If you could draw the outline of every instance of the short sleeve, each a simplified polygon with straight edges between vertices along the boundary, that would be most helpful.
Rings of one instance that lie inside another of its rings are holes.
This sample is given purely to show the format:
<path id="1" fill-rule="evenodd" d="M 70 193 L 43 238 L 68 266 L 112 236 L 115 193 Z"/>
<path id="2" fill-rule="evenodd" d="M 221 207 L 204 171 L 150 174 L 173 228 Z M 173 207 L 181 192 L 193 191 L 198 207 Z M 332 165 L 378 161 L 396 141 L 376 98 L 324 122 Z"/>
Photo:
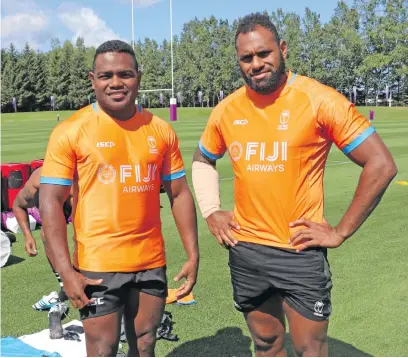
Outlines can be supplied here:
<path id="1" fill-rule="evenodd" d="M 43 165 L 41 171 L 41 177 L 40 182 L 41 184 L 72 185 L 74 173 L 76 166 L 76 159 L 75 146 L 72 139 L 71 139 L 65 123 L 62 123 L 53 130 L 49 140 Z"/>
<path id="2" fill-rule="evenodd" d="M 319 106 L 318 115 L 318 121 L 328 136 L 343 153 L 347 155 L 351 152 L 367 139 L 367 138 L 376 131 L 369 121 L 361 114 L 357 110 L 354 105 L 350 102 L 342 95 L 336 91 L 332 90 Z"/>
<path id="3" fill-rule="evenodd" d="M 214 160 L 220 159 L 224 155 L 226 151 L 226 146 L 221 132 L 219 126 L 219 124 L 224 108 L 223 106 L 217 106 L 212 112 L 208 121 L 205 129 L 202 135 L 199 143 L 199 147 L 202 153 L 208 158 Z"/>
<path id="4" fill-rule="evenodd" d="M 163 158 L 163 164 L 161 173 L 162 177 L 162 180 L 166 181 L 178 179 L 185 176 L 186 174 L 183 161 L 179 147 L 179 141 L 176 134 L 169 124 L 166 130 L 167 132 L 165 138 L 166 138 L 167 150 Z"/>

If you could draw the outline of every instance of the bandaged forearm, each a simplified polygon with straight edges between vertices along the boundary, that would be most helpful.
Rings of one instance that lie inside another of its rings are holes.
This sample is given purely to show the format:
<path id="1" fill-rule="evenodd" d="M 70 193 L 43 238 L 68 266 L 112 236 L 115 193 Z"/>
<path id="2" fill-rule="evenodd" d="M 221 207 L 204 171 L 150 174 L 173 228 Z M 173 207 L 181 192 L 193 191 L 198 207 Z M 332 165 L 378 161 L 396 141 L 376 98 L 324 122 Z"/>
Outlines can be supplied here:
<path id="1" fill-rule="evenodd" d="M 219 180 L 219 176 L 217 171 L 212 165 L 197 161 L 194 161 L 192 165 L 192 177 L 193 185 L 197 201 L 202 215 L 205 219 L 214 212 L 220 210 Z"/>

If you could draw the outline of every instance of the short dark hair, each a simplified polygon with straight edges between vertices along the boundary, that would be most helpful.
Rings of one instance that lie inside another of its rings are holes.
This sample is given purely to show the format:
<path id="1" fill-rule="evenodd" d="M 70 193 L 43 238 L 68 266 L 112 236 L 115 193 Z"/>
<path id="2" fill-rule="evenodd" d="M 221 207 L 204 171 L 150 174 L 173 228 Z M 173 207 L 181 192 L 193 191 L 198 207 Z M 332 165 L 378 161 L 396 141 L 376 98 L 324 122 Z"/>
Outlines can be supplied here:
<path id="1" fill-rule="evenodd" d="M 138 71 L 138 64 L 136 58 L 135 53 L 132 47 L 127 43 L 120 40 L 111 40 L 103 43 L 97 48 L 94 56 L 93 65 L 93 69 L 95 69 L 95 65 L 96 59 L 98 55 L 110 52 L 119 53 L 124 53 L 128 54 L 133 58 L 136 71 Z"/>
<path id="2" fill-rule="evenodd" d="M 268 15 L 263 14 L 258 12 L 259 13 L 252 13 L 242 18 L 239 22 L 236 33 L 235 38 L 235 46 L 237 41 L 239 34 L 245 34 L 251 32 L 255 30 L 256 26 L 261 26 L 267 29 L 274 34 L 274 36 L 279 45 L 280 41 L 280 38 L 277 30 L 275 26 L 271 21 Z"/>

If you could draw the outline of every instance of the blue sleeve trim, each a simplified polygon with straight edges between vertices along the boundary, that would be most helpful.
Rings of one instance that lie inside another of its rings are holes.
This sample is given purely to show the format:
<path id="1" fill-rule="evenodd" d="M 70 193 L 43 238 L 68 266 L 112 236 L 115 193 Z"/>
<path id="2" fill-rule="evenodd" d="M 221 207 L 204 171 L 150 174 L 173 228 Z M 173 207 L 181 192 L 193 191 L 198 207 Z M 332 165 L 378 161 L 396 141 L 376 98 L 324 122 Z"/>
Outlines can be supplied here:
<path id="1" fill-rule="evenodd" d="M 40 184 L 50 184 L 67 186 L 71 186 L 73 182 L 72 180 L 60 178 L 46 177 L 41 177 L 40 180 Z"/>
<path id="2" fill-rule="evenodd" d="M 213 160 L 215 160 L 219 159 L 223 157 L 224 153 L 220 155 L 216 155 L 211 153 L 202 145 L 201 140 L 199 143 L 199 148 L 204 155 L 209 158 Z"/>
<path id="3" fill-rule="evenodd" d="M 186 174 L 185 170 L 184 169 L 178 172 L 173 173 L 162 177 L 162 180 L 167 181 L 178 179 L 185 176 Z"/>
<path id="4" fill-rule="evenodd" d="M 375 132 L 375 128 L 374 127 L 370 126 L 352 141 L 352 142 L 342 149 L 343 153 L 347 155 L 348 154 L 355 149 L 369 137 L 369 136 Z"/>
<path id="5" fill-rule="evenodd" d="M 295 73 L 294 72 L 291 78 L 287 84 L 287 86 L 290 86 L 296 77 L 298 75 Z"/>

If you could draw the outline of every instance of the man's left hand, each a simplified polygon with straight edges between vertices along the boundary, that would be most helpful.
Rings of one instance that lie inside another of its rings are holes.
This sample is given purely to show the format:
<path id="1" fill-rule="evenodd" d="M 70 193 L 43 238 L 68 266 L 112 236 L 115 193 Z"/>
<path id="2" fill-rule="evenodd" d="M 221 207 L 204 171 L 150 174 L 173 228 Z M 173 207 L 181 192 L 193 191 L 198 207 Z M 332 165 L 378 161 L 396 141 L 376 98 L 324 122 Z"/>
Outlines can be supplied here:
<path id="1" fill-rule="evenodd" d="M 289 244 L 295 248 L 297 252 L 298 252 L 310 247 L 316 247 L 335 248 L 340 246 L 346 238 L 338 233 L 335 227 L 331 227 L 327 222 L 320 223 L 316 223 L 311 221 L 307 219 L 300 219 L 290 223 L 290 227 L 293 228 L 300 226 L 306 226 L 306 228 L 301 229 L 294 234 L 289 240 Z"/>
<path id="2" fill-rule="evenodd" d="M 196 282 L 198 269 L 198 261 L 187 261 L 183 266 L 179 274 L 173 280 L 177 282 L 184 278 L 186 279 L 182 285 L 178 290 L 176 295 L 178 300 L 190 294 Z"/>

